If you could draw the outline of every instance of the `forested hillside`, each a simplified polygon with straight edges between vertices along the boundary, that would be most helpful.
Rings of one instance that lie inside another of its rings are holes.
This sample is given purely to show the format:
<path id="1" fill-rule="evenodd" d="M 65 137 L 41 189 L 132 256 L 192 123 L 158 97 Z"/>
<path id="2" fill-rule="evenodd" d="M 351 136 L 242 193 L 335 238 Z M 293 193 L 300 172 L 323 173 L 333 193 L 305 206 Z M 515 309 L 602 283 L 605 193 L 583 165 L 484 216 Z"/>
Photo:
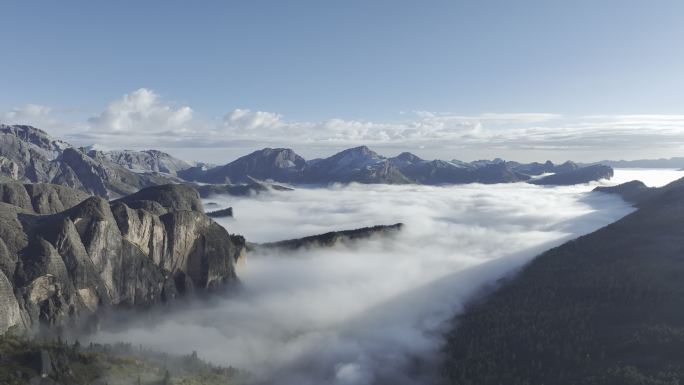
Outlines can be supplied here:
<path id="1" fill-rule="evenodd" d="M 447 336 L 445 371 L 448 384 L 491 384 L 606 384 L 617 385 L 640 384 L 679 384 L 684 375 L 684 195 L 679 181 L 658 190 L 653 189 L 636 201 L 639 210 L 611 225 L 544 253 L 493 293 L 472 304 L 463 315 L 455 319 L 453 331 Z"/>

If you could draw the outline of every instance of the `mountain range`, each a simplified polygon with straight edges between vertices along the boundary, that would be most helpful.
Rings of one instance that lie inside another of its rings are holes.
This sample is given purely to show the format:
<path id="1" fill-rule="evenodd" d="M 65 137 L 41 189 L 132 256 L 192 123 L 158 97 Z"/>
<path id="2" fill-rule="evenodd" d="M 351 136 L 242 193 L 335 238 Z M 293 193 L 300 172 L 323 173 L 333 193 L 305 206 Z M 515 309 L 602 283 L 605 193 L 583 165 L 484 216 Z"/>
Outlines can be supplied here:
<path id="1" fill-rule="evenodd" d="M 85 147 L 77 148 L 68 143 L 54 138 L 42 130 L 30 126 L 12 125 L 0 125 L 0 181 L 17 181 L 29 183 L 49 183 L 67 186 L 91 194 L 111 199 L 127 195 L 146 187 L 163 184 L 196 182 L 234 186 L 253 185 L 256 180 L 295 184 L 367 183 L 443 185 L 447 184 L 532 182 L 538 184 L 574 184 L 612 177 L 613 171 L 609 166 L 601 165 L 580 166 L 570 161 L 557 165 L 551 162 L 526 164 L 498 159 L 469 162 L 436 160 L 425 160 L 407 152 L 388 159 L 365 146 L 350 148 L 326 158 L 306 160 L 291 149 L 282 148 L 258 150 L 222 166 L 214 166 L 183 161 L 163 152 L 155 150 L 134 151 L 130 150 L 108 151 Z"/>
<path id="2" fill-rule="evenodd" d="M 187 180 L 209 183 L 248 183 L 252 178 L 294 184 L 367 183 L 444 185 L 449 184 L 482 183 L 488 184 L 533 181 L 540 184 L 573 184 L 613 177 L 613 169 L 603 165 L 593 165 L 581 167 L 570 161 L 557 165 L 551 162 L 526 164 L 515 162 L 508 162 L 500 159 L 476 161 L 468 163 L 460 161 L 424 160 L 413 154 L 406 152 L 390 158 L 382 156 L 365 146 L 360 146 L 342 151 L 327 158 L 306 160 L 291 149 L 281 148 L 267 148 L 253 152 L 225 165 L 203 170 L 192 168 L 179 172 L 179 176 Z M 545 174 L 554 174 L 554 178 L 548 180 Z"/>

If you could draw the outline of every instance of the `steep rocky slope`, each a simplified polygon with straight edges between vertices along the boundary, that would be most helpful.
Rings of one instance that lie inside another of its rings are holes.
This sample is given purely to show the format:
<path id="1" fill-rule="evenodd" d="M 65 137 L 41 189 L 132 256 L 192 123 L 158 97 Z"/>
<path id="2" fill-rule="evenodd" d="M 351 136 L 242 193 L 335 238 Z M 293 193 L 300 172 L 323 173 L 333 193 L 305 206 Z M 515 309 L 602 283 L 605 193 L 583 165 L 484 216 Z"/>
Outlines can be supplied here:
<path id="1" fill-rule="evenodd" d="M 110 307 L 145 307 L 197 290 L 211 290 L 236 281 L 235 262 L 244 256 L 244 238 L 227 234 L 225 229 L 203 213 L 198 193 L 187 185 L 169 185 L 146 188 L 137 193 L 112 202 L 92 195 L 77 203 L 80 192 L 72 191 L 73 200 L 60 199 L 47 206 L 35 206 L 26 187 L 27 200 L 18 184 L 0 186 L 0 191 L 16 191 L 22 199 L 9 198 L 4 200 L 19 205 L 0 203 L 0 298 L 3 302 L 0 312 L 0 333 L 11 327 L 27 328 L 41 323 L 61 325 L 97 314 L 100 309 Z M 65 192 L 63 186 L 52 186 L 55 198 Z M 73 205 L 58 213 L 56 208 Z M 36 213 L 53 213 L 44 216 Z"/>
<path id="2" fill-rule="evenodd" d="M 165 152 L 154 150 L 147 150 L 137 151 L 131 150 L 109 151 L 103 151 L 83 148 L 82 151 L 92 158 L 117 164 L 135 172 L 142 173 L 153 172 L 167 174 L 175 176 L 180 172 L 197 166 L 195 164 L 178 159 Z"/>
<path id="3" fill-rule="evenodd" d="M 91 157 L 67 143 L 53 138 L 45 132 L 34 127 L 17 125 L 9 126 L 0 124 L 0 181 L 16 181 L 32 183 L 50 183 L 66 186 L 92 194 L 108 198 L 122 196 L 136 191 L 144 187 L 168 183 L 175 179 L 156 173 L 136 173 L 120 165 L 103 158 Z"/>
<path id="4" fill-rule="evenodd" d="M 86 193 L 63 186 L 58 185 L 41 183 L 31 184 L 23 184 L 14 182 L 0 184 L 0 202 L 6 203 L 36 214 L 54 214 L 63 211 L 76 205 L 90 196 Z"/>

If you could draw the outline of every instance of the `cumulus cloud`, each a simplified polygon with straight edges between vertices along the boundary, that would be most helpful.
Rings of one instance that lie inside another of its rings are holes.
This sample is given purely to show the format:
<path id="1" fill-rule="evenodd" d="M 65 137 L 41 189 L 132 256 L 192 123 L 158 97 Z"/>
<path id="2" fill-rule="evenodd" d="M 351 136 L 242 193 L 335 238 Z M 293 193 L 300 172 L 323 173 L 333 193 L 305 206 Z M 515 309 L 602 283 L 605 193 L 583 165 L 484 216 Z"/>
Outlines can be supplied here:
<path id="1" fill-rule="evenodd" d="M 51 112 L 51 108 L 47 106 L 35 104 L 27 104 L 21 107 L 14 108 L 4 114 L 4 119 L 11 121 L 20 121 L 26 119 L 34 119 L 34 118 L 47 116 Z"/>
<path id="2" fill-rule="evenodd" d="M 51 108 L 47 106 L 36 104 L 27 104 L 20 107 L 16 107 L 6 112 L 2 115 L 3 121 L 9 124 L 33 124 L 46 123 L 50 118 Z"/>
<path id="3" fill-rule="evenodd" d="M 193 110 L 187 106 L 175 107 L 163 101 L 154 91 L 144 88 L 140 88 L 110 103 L 102 113 L 88 120 L 92 129 L 108 132 L 150 132 L 182 129 L 192 120 Z"/>
<path id="4" fill-rule="evenodd" d="M 518 268 L 538 253 L 569 238 L 595 230 L 633 210 L 615 196 L 588 193 L 594 186 L 546 187 L 523 184 L 438 187 L 420 186 L 357 185 L 324 189 L 300 189 L 248 197 L 213 197 L 208 200 L 234 208 L 235 218 L 220 221 L 231 232 L 243 233 L 250 242 L 270 241 L 377 224 L 406 223 L 405 229 L 396 237 L 373 239 L 350 246 L 299 252 L 276 251 L 250 256 L 240 272 L 242 290 L 214 300 L 196 303 L 110 328 L 104 327 L 94 339 L 100 341 L 125 340 L 184 355 L 195 349 L 203 358 L 252 371 L 257 382 L 282 385 L 403 384 L 423 384 L 434 371 L 444 325 L 483 286 Z"/>

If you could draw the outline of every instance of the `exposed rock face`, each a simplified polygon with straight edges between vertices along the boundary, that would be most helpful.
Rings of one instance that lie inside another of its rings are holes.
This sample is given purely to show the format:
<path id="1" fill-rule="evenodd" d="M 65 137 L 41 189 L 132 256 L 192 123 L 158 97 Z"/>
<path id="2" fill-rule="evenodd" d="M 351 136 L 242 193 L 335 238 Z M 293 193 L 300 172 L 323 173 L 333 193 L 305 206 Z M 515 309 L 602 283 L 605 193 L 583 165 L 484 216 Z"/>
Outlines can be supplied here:
<path id="1" fill-rule="evenodd" d="M 178 211 L 178 210 L 203 212 L 203 208 L 197 191 L 189 185 L 161 185 L 150 188 L 146 188 L 120 199 L 114 202 L 122 202 L 127 204 L 132 207 L 137 207 L 145 204 L 150 201 L 157 203 L 167 210 Z"/>
<path id="2" fill-rule="evenodd" d="M 0 125 L 0 179 L 34 183 L 50 183 L 63 185 L 95 195 L 111 198 L 128 194 L 148 186 L 169 183 L 173 178 L 153 173 L 136 173 L 106 159 L 96 156 L 92 158 L 65 142 L 54 139 L 42 130 L 29 126 L 15 126 Z"/>
<path id="3" fill-rule="evenodd" d="M 360 240 L 367 239 L 376 236 L 387 236 L 394 235 L 403 228 L 403 223 L 399 223 L 391 225 L 379 225 L 371 227 L 367 227 L 351 230 L 329 232 L 322 234 L 301 238 L 261 244 L 253 244 L 250 246 L 257 250 L 275 249 L 274 248 L 291 250 L 327 247 L 332 247 L 340 243 L 347 244 Z"/>
<path id="4" fill-rule="evenodd" d="M 93 159 L 103 160 L 120 165 L 132 171 L 140 173 L 152 172 L 168 174 L 175 176 L 180 171 L 189 169 L 195 165 L 191 163 L 175 158 L 169 154 L 161 151 L 153 150 L 135 151 L 131 150 L 113 151 L 107 151 L 89 150 L 85 152 Z"/>
<path id="5" fill-rule="evenodd" d="M 208 290 L 236 280 L 235 264 L 244 254 L 244 238 L 232 236 L 203 213 L 198 193 L 188 186 L 168 185 L 147 188 L 136 194 L 110 203 L 99 197 L 88 197 L 74 206 L 51 215 L 36 215 L 37 209 L 26 201 L 15 200 L 28 209 L 0 202 L 0 267 L 3 274 L 0 278 L 0 293 L 14 293 L 10 298 L 0 297 L 7 311 L 0 311 L 0 333 L 14 325 L 26 327 L 40 322 L 57 325 L 95 314 L 102 308 L 114 306 L 148 306 L 194 290 Z M 39 206 L 41 212 L 52 212 L 58 204 L 47 207 Z M 58 201 L 63 207 L 74 201 Z M 52 186 L 56 192 L 64 187 Z M 14 190 L 22 191 L 18 186 L 13 185 Z M 20 312 L 15 311 L 15 300 Z"/>
<path id="6" fill-rule="evenodd" d="M 0 184 L 0 201 L 12 205 L 17 206 L 27 211 L 39 214 L 53 214 L 63 211 L 76 205 L 90 196 L 83 192 L 59 185 L 39 183 L 35 184 L 23 184 L 15 182 Z"/>
<path id="7" fill-rule="evenodd" d="M 594 165 L 552 175 L 536 180 L 530 181 L 530 183 L 541 185 L 571 185 L 585 183 L 602 179 L 610 179 L 614 174 L 612 167 L 601 165 Z"/>

